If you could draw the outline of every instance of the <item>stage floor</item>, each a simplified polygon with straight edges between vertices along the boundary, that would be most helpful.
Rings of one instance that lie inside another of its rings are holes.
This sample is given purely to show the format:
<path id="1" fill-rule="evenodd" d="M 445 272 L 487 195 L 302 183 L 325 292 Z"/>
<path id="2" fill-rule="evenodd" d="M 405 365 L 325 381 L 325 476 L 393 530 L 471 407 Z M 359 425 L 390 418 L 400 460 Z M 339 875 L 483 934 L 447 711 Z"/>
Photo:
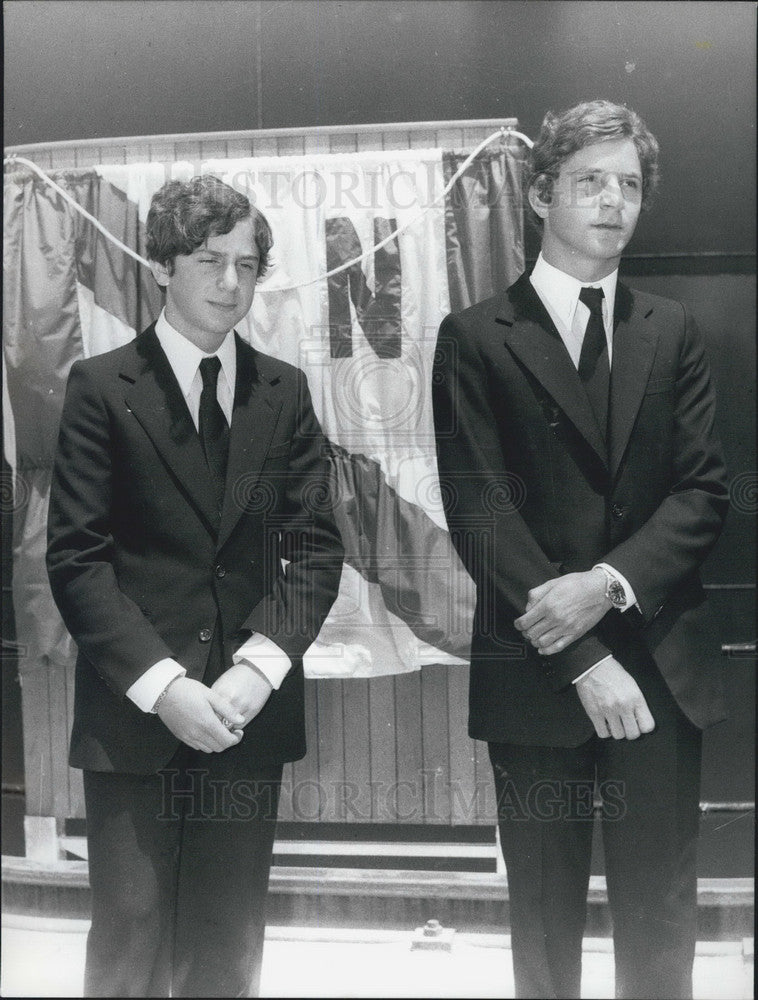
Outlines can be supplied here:
<path id="1" fill-rule="evenodd" d="M 412 949 L 413 933 L 387 931 L 268 927 L 262 978 L 262 997 L 414 997 L 505 998 L 514 996 L 508 936 L 456 933 L 449 952 Z M 80 997 L 87 921 L 5 915 L 2 927 L 2 979 L 0 994 L 4 997 Z M 746 961 L 740 942 L 700 942 L 695 963 L 694 1000 L 750 1000 L 753 996 L 752 949 Z M 603 999 L 613 994 L 613 959 L 609 939 L 586 939 L 582 997 Z"/>

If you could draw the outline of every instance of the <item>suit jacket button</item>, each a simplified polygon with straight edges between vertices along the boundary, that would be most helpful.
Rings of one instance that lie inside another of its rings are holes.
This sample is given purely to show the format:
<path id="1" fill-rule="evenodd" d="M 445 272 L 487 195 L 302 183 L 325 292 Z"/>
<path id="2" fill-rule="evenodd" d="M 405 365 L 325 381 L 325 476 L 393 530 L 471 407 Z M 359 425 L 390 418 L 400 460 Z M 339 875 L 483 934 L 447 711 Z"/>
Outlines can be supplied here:
<path id="1" fill-rule="evenodd" d="M 614 503 L 612 506 L 611 511 L 612 517 L 617 520 L 622 519 L 625 515 L 627 509 L 618 504 Z"/>
<path id="2" fill-rule="evenodd" d="M 199 631 L 198 637 L 200 642 L 205 643 L 211 641 L 212 637 L 212 630 L 208 628 L 204 628 Z"/>
<path id="3" fill-rule="evenodd" d="M 216 578 L 221 579 L 225 577 L 227 571 L 226 571 L 225 567 L 221 565 L 217 565 L 214 570 Z"/>

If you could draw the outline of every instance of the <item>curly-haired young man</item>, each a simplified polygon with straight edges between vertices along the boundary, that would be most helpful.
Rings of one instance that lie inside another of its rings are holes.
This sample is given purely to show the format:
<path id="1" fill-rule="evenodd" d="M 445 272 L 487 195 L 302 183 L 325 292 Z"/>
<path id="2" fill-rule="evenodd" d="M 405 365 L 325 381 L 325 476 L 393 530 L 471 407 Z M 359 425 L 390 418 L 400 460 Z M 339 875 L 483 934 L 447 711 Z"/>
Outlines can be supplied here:
<path id="1" fill-rule="evenodd" d="M 85 976 L 85 996 L 257 996 L 265 922 L 264 914 L 282 766 L 305 755 L 302 655 L 314 639 L 338 591 L 342 549 L 333 519 L 323 503 L 310 509 L 306 498 L 329 487 L 323 440 L 302 372 L 251 348 L 233 330 L 251 307 L 258 276 L 265 270 L 273 238 L 267 222 L 246 198 L 213 176 L 168 182 L 154 197 L 147 222 L 147 253 L 166 302 L 158 320 L 132 342 L 114 351 L 76 363 L 70 372 L 53 477 L 49 517 L 48 570 L 54 597 L 78 648 L 70 763 L 84 771 L 92 910 Z"/>

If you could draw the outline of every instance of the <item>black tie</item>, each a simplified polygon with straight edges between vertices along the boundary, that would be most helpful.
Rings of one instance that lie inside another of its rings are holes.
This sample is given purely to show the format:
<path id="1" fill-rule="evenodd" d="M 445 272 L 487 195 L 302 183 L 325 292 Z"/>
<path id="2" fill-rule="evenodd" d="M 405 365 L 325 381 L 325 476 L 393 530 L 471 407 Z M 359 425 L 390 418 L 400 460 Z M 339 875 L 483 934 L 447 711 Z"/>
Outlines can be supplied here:
<path id="1" fill-rule="evenodd" d="M 199 367 L 203 385 L 200 401 L 199 416 L 199 434 L 208 467 L 213 478 L 220 510 L 223 503 L 228 448 L 229 430 L 226 419 L 217 398 L 217 380 L 221 365 L 219 358 L 214 356 L 201 360 Z"/>
<path id="2" fill-rule="evenodd" d="M 590 315 L 585 332 L 581 350 L 578 371 L 604 438 L 607 431 L 610 372 L 608 349 L 602 313 L 602 303 L 604 296 L 602 288 L 583 287 L 578 298 L 590 309 Z"/>

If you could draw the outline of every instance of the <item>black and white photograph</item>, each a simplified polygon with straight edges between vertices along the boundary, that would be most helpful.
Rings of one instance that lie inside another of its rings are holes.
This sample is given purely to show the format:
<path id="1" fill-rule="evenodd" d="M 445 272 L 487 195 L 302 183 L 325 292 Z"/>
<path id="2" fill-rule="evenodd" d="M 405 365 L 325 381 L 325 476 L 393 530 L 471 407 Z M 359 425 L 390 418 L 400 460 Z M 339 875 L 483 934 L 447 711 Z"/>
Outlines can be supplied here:
<path id="1" fill-rule="evenodd" d="M 4 0 L 3 434 L 2 479 L 2 997 L 275 997 L 752 1000 L 754 992 L 756 605 L 756 4 L 739 0 Z"/>

